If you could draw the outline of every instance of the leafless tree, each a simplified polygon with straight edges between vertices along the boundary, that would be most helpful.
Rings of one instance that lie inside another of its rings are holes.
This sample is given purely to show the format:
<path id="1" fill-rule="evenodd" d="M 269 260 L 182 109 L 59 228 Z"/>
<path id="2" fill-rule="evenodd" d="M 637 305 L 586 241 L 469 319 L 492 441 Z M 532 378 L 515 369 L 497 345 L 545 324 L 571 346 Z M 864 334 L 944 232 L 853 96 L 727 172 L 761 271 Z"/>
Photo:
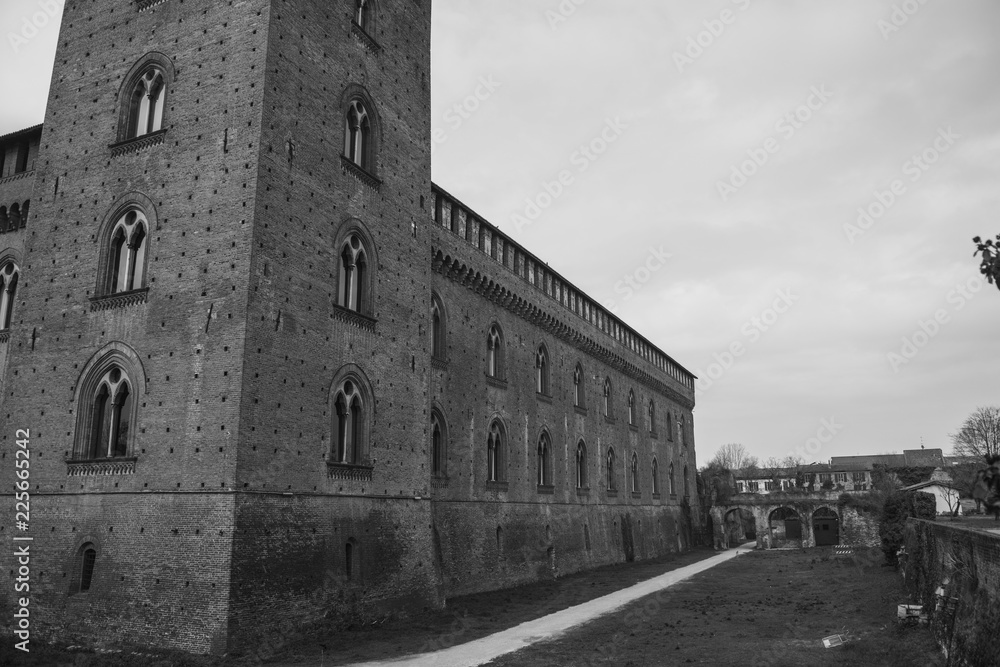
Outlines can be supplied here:
<path id="1" fill-rule="evenodd" d="M 736 443 L 730 443 L 720 447 L 713 458 L 708 465 L 731 470 L 752 469 L 758 467 L 758 459 L 750 454 L 743 444 Z"/>
<path id="2" fill-rule="evenodd" d="M 960 456 L 973 456 L 984 460 L 988 457 L 1000 456 L 1000 407 L 991 406 L 977 408 L 965 421 L 957 433 L 951 434 L 954 454 Z"/>

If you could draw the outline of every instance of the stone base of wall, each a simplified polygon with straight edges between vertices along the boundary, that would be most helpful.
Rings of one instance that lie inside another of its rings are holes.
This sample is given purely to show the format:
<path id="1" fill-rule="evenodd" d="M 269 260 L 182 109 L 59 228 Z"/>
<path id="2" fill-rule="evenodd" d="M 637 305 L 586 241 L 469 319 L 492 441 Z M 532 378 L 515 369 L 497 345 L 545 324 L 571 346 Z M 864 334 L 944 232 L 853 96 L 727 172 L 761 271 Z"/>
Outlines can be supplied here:
<path id="1" fill-rule="evenodd" d="M 901 559 L 901 567 L 909 590 L 917 596 L 931 620 L 931 626 L 940 644 L 951 659 L 949 664 L 978 666 L 1000 665 L 1000 643 L 997 639 L 997 630 L 1000 626 L 1000 536 L 963 527 L 961 525 L 910 519 L 905 530 L 905 555 Z"/>

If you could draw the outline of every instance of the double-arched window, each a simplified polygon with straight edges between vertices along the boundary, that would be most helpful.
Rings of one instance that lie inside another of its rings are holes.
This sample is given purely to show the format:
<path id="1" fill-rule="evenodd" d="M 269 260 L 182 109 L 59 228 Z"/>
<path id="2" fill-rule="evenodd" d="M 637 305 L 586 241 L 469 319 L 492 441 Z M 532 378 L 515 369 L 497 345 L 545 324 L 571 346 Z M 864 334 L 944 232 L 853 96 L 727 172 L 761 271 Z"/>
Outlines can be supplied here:
<path id="1" fill-rule="evenodd" d="M 655 422 L 656 414 L 654 399 L 650 399 L 648 406 L 648 426 L 650 434 L 655 434 L 656 432 Z"/>
<path id="2" fill-rule="evenodd" d="M 628 421 L 630 426 L 636 426 L 636 398 L 633 390 L 630 390 L 628 396 L 627 403 L 628 401 Z"/>
<path id="3" fill-rule="evenodd" d="M 355 379 L 349 378 L 340 384 L 335 394 L 334 405 L 334 436 L 333 463 L 359 465 L 364 461 L 366 432 L 366 402 L 361 388 Z"/>
<path id="4" fill-rule="evenodd" d="M 356 25 L 369 34 L 373 33 L 374 23 L 375 9 L 373 0 L 356 0 L 355 13 L 353 19 Z"/>
<path id="5" fill-rule="evenodd" d="M 547 351 L 544 345 L 540 345 L 536 352 L 536 392 L 546 396 L 550 394 L 549 383 L 549 363 Z"/>
<path id="6" fill-rule="evenodd" d="M 350 233 L 341 245 L 339 254 L 340 266 L 339 270 L 338 305 L 346 309 L 364 314 L 369 314 L 371 305 L 369 291 L 370 283 L 368 251 L 362 238 L 359 233 Z"/>
<path id="7" fill-rule="evenodd" d="M 676 485 L 675 476 L 674 465 L 671 461 L 668 468 L 668 493 L 673 497 L 676 493 Z"/>
<path id="8" fill-rule="evenodd" d="M 587 452 L 585 443 L 582 439 L 578 444 L 576 454 L 575 466 L 576 478 L 576 489 L 584 489 L 588 488 L 588 479 Z"/>
<path id="9" fill-rule="evenodd" d="M 639 464 L 637 454 L 633 452 L 631 460 L 631 489 L 632 493 L 637 493 L 640 491 L 639 476 Z"/>
<path id="10" fill-rule="evenodd" d="M 652 492 L 655 497 L 660 494 L 659 478 L 658 471 L 658 463 L 655 456 L 652 461 L 651 474 L 652 472 Z"/>
<path id="11" fill-rule="evenodd" d="M 15 305 L 19 276 L 19 269 L 13 260 L 8 260 L 0 266 L 0 331 L 8 330 L 11 326 L 14 306 Z"/>
<path id="12" fill-rule="evenodd" d="M 612 387 L 610 379 L 606 377 L 603 392 L 603 406 L 604 416 L 608 418 L 612 418 Z"/>
<path id="13" fill-rule="evenodd" d="M 145 274 L 148 240 L 148 222 L 142 210 L 133 208 L 128 210 L 117 220 L 111 232 L 107 255 L 106 280 L 103 291 L 105 296 L 140 289 L 145 286 Z"/>
<path id="14" fill-rule="evenodd" d="M 575 368 L 573 377 L 574 391 L 574 406 L 580 408 L 585 408 L 585 377 L 582 367 L 579 363 Z"/>
<path id="15" fill-rule="evenodd" d="M 362 98 L 356 97 L 348 101 L 344 122 L 344 156 L 351 162 L 369 172 L 374 172 L 374 145 L 373 122 L 366 103 Z"/>
<path id="16" fill-rule="evenodd" d="M 162 126 L 166 94 L 166 89 L 164 73 L 159 67 L 151 65 L 142 72 L 132 84 L 129 101 L 127 128 L 125 139 L 137 138 L 161 130 Z"/>
<path id="17" fill-rule="evenodd" d="M 547 433 L 543 432 L 539 439 L 537 451 L 537 482 L 538 486 L 552 486 L 552 456 L 550 439 Z"/>
<path id="18" fill-rule="evenodd" d="M 502 330 L 495 324 L 491 326 L 487 339 L 487 375 L 492 378 L 499 380 L 504 380 L 504 342 Z"/>
<path id="19" fill-rule="evenodd" d="M 501 482 L 506 481 L 506 441 L 504 429 L 499 420 L 494 420 L 489 428 L 487 442 L 487 482 Z"/>
<path id="20" fill-rule="evenodd" d="M 135 392 L 127 374 L 120 366 L 114 365 L 98 379 L 94 393 L 87 397 L 89 405 L 89 430 L 81 458 L 86 459 L 95 459 L 125 457 L 129 452 L 129 441 L 133 425 Z"/>

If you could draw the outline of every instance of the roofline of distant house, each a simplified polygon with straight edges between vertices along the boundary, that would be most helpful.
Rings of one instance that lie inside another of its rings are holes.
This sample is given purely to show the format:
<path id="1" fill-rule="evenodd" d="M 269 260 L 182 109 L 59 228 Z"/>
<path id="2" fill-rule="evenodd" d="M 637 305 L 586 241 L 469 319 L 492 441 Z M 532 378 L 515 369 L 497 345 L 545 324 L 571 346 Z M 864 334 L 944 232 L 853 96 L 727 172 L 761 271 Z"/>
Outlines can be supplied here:
<path id="1" fill-rule="evenodd" d="M 40 133 L 43 127 L 43 123 L 19 130 L 0 136 L 0 142 L 4 142 L 10 139 L 17 138 L 22 135 L 26 135 L 36 133 Z"/>

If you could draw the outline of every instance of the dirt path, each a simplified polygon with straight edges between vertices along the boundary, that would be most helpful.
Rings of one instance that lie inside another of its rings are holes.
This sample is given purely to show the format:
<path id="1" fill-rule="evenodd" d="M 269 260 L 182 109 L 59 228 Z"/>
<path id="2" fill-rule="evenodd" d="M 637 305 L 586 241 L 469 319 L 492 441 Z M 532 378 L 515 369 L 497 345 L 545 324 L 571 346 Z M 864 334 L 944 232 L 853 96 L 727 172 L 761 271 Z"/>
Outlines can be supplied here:
<path id="1" fill-rule="evenodd" d="M 499 657 L 525 648 L 538 642 L 553 640 L 569 630 L 619 609 L 629 603 L 663 590 L 675 584 L 719 565 L 749 551 L 748 546 L 720 553 L 716 556 L 691 565 L 685 566 L 627 588 L 517 626 L 475 641 L 432 653 L 428 653 L 387 661 L 360 663 L 352 667 L 468 667 L 484 664 Z"/>

